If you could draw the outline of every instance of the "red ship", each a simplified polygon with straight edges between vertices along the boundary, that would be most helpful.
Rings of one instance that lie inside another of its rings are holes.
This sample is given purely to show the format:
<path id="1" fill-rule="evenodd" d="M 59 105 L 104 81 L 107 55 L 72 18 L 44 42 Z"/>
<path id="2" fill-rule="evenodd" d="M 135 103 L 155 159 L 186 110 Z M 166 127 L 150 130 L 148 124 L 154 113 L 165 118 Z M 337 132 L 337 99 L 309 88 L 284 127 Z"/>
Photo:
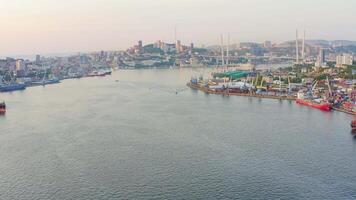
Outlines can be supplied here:
<path id="1" fill-rule="evenodd" d="M 296 99 L 296 102 L 299 104 L 308 106 L 319 109 L 325 111 L 330 111 L 331 109 L 331 107 L 329 103 L 325 103 L 321 102 L 319 103 L 312 100 L 304 99 Z"/>
<path id="2" fill-rule="evenodd" d="M 356 115 L 353 120 L 351 122 L 351 127 L 353 131 L 356 131 Z"/>
<path id="3" fill-rule="evenodd" d="M 329 103 L 321 99 L 317 99 L 305 98 L 303 92 L 298 92 L 298 98 L 297 96 L 296 102 L 299 104 L 308 106 L 325 111 L 330 111 L 332 107 L 331 106 Z"/>
<path id="4" fill-rule="evenodd" d="M 1 104 L 0 102 L 0 115 L 2 115 L 6 113 L 6 105 L 3 101 Z"/>

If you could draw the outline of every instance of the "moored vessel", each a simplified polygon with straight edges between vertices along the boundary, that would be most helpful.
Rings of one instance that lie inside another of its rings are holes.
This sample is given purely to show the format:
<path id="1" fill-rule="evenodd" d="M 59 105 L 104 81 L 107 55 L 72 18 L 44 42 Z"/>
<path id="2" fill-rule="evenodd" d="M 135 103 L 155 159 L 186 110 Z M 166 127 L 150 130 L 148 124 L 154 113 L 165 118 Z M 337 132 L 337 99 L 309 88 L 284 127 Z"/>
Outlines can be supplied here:
<path id="1" fill-rule="evenodd" d="M 6 106 L 5 102 L 0 102 L 0 114 L 2 114 L 2 115 L 6 113 Z"/>
<path id="2" fill-rule="evenodd" d="M 100 70 L 101 71 L 93 71 L 87 75 L 87 77 L 91 77 L 102 76 L 106 76 L 106 73 L 105 72 Z"/>
<path id="3" fill-rule="evenodd" d="M 353 121 L 352 119 L 350 126 L 351 124 L 352 131 L 356 131 L 356 117 L 355 115 Z"/>
<path id="4" fill-rule="evenodd" d="M 104 74 L 107 75 L 111 75 L 112 73 L 113 72 L 109 69 L 105 70 L 104 69 Z"/>
<path id="5" fill-rule="evenodd" d="M 30 83 L 30 86 L 38 86 L 42 85 L 43 86 L 47 85 L 60 83 L 60 80 L 57 78 L 52 78 L 50 79 L 38 81 L 34 81 Z"/>
<path id="6" fill-rule="evenodd" d="M 318 98 L 314 98 L 306 96 L 304 92 L 300 91 L 297 95 L 296 103 L 303 105 L 308 106 L 321 110 L 326 111 L 330 111 L 331 109 L 331 105 L 326 101 L 322 99 Z"/>
<path id="7" fill-rule="evenodd" d="M 14 82 L 15 83 L 4 84 L 0 85 L 0 92 L 9 92 L 13 91 L 22 90 L 26 89 L 26 85 L 22 83 L 18 83 Z"/>

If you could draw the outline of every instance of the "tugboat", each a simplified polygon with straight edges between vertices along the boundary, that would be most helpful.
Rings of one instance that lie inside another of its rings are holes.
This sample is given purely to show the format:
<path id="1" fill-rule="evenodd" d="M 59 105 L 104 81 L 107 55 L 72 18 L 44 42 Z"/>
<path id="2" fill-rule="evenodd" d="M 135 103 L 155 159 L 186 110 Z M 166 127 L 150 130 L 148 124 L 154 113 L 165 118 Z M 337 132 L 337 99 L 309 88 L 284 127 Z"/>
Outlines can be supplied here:
<path id="1" fill-rule="evenodd" d="M 5 102 L 0 102 L 0 115 L 4 115 L 6 112 L 6 106 Z"/>
<path id="2" fill-rule="evenodd" d="M 352 131 L 356 131 L 356 117 L 355 115 L 353 121 L 352 119 L 350 126 L 351 124 Z"/>

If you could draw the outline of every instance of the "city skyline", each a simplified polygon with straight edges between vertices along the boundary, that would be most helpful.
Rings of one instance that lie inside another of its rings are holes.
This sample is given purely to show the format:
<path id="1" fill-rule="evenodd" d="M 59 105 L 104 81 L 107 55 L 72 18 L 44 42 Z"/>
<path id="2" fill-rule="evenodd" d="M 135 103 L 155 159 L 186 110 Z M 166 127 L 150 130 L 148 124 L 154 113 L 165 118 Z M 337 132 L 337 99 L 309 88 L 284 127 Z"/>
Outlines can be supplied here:
<path id="1" fill-rule="evenodd" d="M 292 40 L 296 29 L 307 30 L 307 39 L 346 40 L 356 40 L 356 30 L 352 29 L 356 24 L 352 19 L 356 17 L 352 10 L 354 4 L 351 0 L 333 1 L 315 0 L 311 2 L 304 0 L 300 1 L 242 0 L 238 1 L 226 0 L 221 2 L 196 0 L 170 1 L 157 0 L 153 1 L 125 0 L 118 1 L 108 0 L 102 1 L 94 0 L 88 1 L 78 0 L 70 2 L 42 1 L 30 2 L 22 0 L 2 2 L 3 10 L 0 14 L 0 21 L 3 26 L 0 49 L 0 56 L 44 54 L 63 52 L 83 52 L 103 50 L 125 50 L 138 40 L 143 40 L 145 44 L 154 42 L 160 39 L 164 41 L 174 41 L 176 28 L 178 39 L 187 44 L 193 42 L 197 45 L 214 45 L 219 44 L 219 35 L 223 33 L 229 33 L 232 43 L 248 41 L 262 42 L 266 40 L 277 42 Z"/>

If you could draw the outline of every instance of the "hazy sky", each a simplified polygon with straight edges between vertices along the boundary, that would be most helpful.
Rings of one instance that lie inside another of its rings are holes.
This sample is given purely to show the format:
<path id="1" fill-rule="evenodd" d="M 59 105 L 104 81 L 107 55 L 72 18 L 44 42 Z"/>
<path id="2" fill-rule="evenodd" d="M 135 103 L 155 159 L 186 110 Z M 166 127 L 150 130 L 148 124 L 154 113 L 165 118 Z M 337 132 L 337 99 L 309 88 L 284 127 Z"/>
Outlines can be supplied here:
<path id="1" fill-rule="evenodd" d="M 145 43 L 153 42 L 159 39 L 170 41 L 174 41 L 174 28 L 177 28 L 178 39 L 185 43 L 193 41 L 198 45 L 204 44 L 206 45 L 219 43 L 219 34 L 229 32 L 232 42 L 247 41 L 259 41 L 270 40 L 277 42 L 294 39 L 296 27 L 301 30 L 306 29 L 308 38 L 315 39 L 343 39 L 356 40 L 356 0 L 0 0 L 0 55 L 33 54 L 40 53 L 71 52 L 122 49 L 126 49 L 140 39 Z"/>

